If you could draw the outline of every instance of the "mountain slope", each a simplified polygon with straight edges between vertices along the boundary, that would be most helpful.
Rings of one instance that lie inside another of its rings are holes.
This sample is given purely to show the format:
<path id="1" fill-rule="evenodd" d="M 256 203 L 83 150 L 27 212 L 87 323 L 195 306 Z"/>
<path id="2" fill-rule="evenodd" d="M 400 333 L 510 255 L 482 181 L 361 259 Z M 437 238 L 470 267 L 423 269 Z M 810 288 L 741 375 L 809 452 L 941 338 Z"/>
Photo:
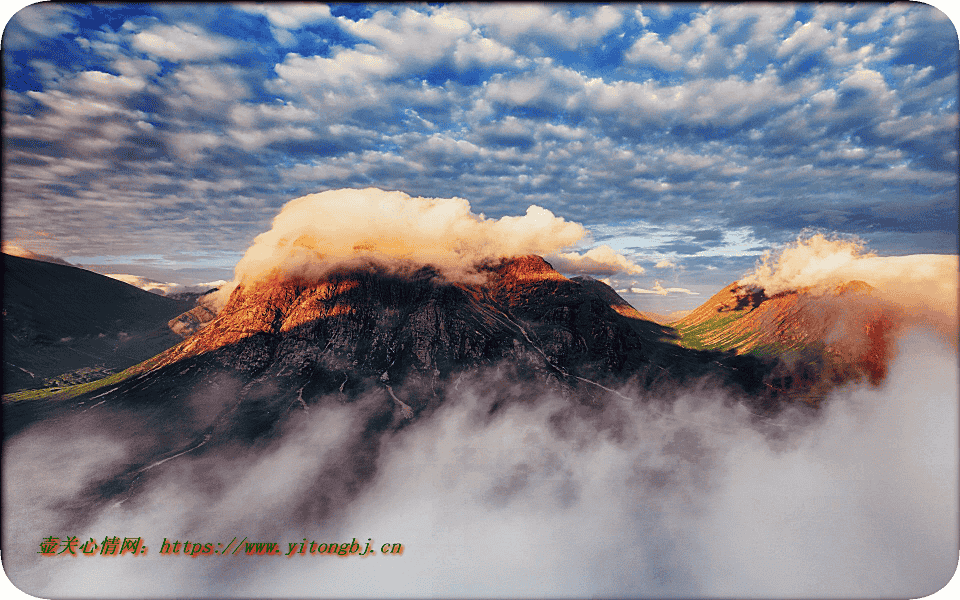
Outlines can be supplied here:
<path id="1" fill-rule="evenodd" d="M 891 331 L 897 326 L 899 315 L 875 299 L 872 287 L 861 281 L 851 281 L 830 289 L 786 291 L 767 298 L 762 290 L 743 288 L 735 281 L 674 325 L 679 335 L 679 343 L 686 348 L 732 351 L 777 358 L 785 364 L 781 369 L 790 380 L 800 379 L 819 386 L 851 380 L 865 379 L 876 385 L 883 380 L 892 350 L 889 341 Z"/>
<path id="2" fill-rule="evenodd" d="M 116 280 L 79 268 L 4 254 L 3 328 L 4 332 L 4 392 L 40 386 L 44 379 L 73 370 L 100 365 L 108 369 L 122 369 L 138 363 L 175 344 L 180 339 L 167 328 L 167 321 L 190 308 L 190 304 L 153 294 Z"/>

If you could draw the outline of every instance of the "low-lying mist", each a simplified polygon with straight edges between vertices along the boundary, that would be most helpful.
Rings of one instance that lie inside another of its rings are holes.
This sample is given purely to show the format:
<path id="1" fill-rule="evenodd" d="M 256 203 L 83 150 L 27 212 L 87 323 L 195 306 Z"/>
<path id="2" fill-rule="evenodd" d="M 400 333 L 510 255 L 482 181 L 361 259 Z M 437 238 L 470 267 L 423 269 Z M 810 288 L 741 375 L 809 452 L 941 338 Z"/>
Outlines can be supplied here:
<path id="1" fill-rule="evenodd" d="M 758 419 L 726 392 L 706 382 L 655 394 L 627 386 L 597 403 L 507 379 L 496 367 L 447 382 L 440 407 L 397 430 L 372 433 L 369 419 L 393 400 L 376 388 L 349 403 L 326 397 L 288 415 L 278 436 L 249 445 L 228 442 L 187 453 L 143 471 L 127 492 L 104 503 L 90 492 L 132 460 L 169 450 L 137 425 L 133 410 L 94 420 L 92 412 L 39 424 L 4 443 L 3 551 L 5 571 L 19 588 L 44 598 L 93 597 L 920 597 L 941 588 L 955 572 L 958 544 L 957 415 L 958 377 L 956 348 L 926 326 L 904 328 L 889 375 L 880 387 L 850 385 L 833 391 L 818 411 L 786 409 L 774 420 Z M 234 538 L 277 543 L 283 555 L 295 541 L 372 543 L 376 556 L 295 555 L 291 556 L 164 556 L 159 553 L 162 540 L 226 544 Z M 145 557 L 42 557 L 37 552 L 41 539 L 50 535 L 100 541 L 107 536 L 142 537 L 150 549 Z M 208 402 L 218 409 L 231 401 L 225 384 L 222 398 L 210 393 L 195 399 L 199 416 Z M 382 543 L 403 543 L 402 556 L 380 554 Z"/>

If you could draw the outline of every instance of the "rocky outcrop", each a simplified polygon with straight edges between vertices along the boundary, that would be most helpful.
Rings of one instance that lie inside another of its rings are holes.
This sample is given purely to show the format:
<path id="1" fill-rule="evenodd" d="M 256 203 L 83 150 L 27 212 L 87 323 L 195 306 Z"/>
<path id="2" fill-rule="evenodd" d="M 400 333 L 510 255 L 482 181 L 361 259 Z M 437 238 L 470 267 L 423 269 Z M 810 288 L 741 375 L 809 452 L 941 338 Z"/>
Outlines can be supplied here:
<path id="1" fill-rule="evenodd" d="M 211 308 L 203 304 L 198 303 L 197 305 L 168 322 L 168 327 L 175 333 L 185 338 L 195 333 L 211 322 L 216 318 L 216 312 Z"/>
<path id="2" fill-rule="evenodd" d="M 200 397 L 222 395 L 208 389 L 213 381 L 229 381 L 231 407 L 218 421 L 227 439 L 256 439 L 277 426 L 288 412 L 324 402 L 345 401 L 379 394 L 383 426 L 413 418 L 444 402 L 444 388 L 463 377 L 495 371 L 495 378 L 522 398 L 524 390 L 553 391 L 590 403 L 602 403 L 604 396 L 625 385 L 657 388 L 664 399 L 689 379 L 709 376 L 761 404 L 767 403 L 762 380 L 770 369 L 757 359 L 688 350 L 672 342 L 672 329 L 635 316 L 609 286 L 594 280 L 565 278 L 539 256 L 524 256 L 481 265 L 473 284 L 446 280 L 432 267 L 401 271 L 376 265 L 330 272 L 318 281 L 276 276 L 238 285 L 217 317 L 172 348 L 116 376 L 68 395 L 73 405 L 153 407 L 159 428 L 172 428 L 194 409 L 185 408 Z M 41 414 L 25 404 L 15 403 L 5 413 L 18 428 Z M 56 394 L 47 403 L 51 409 L 58 402 Z"/>

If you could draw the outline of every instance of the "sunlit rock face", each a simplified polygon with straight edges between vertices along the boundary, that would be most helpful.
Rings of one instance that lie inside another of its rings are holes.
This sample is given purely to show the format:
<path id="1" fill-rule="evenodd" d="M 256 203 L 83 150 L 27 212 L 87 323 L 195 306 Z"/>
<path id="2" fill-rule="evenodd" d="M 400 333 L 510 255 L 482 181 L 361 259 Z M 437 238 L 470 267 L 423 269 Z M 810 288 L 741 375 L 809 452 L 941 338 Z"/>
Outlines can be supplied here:
<path id="1" fill-rule="evenodd" d="M 488 264 L 479 269 L 486 282 L 478 285 L 448 282 L 429 266 L 402 273 L 372 265 L 365 269 L 334 272 L 317 281 L 294 278 L 264 278 L 249 286 L 239 285 L 214 321 L 155 361 L 153 369 L 207 354 L 221 366 L 276 382 L 291 378 L 310 388 L 326 392 L 384 372 L 394 382 L 410 376 L 444 378 L 461 369 L 491 365 L 507 359 L 541 375 L 563 378 L 567 372 L 603 377 L 621 374 L 627 366 L 642 363 L 641 344 L 631 321 L 611 308 L 609 302 L 589 287 L 561 275 L 540 257 L 528 256 Z"/>
<path id="2" fill-rule="evenodd" d="M 762 378 L 769 369 L 758 361 L 736 356 L 737 368 L 719 354 L 688 351 L 672 342 L 668 328 L 622 312 L 625 303 L 609 286 L 593 280 L 565 278 L 538 255 L 487 261 L 476 268 L 480 284 L 449 280 L 432 267 L 399 268 L 375 263 L 328 272 L 318 279 L 275 275 L 237 286 L 216 317 L 181 343 L 120 375 L 116 381 L 64 402 L 35 403 L 8 410 L 14 429 L 67 405 L 79 408 L 91 402 L 120 407 L 149 406 L 161 421 L 188 403 L 196 404 L 197 390 L 227 376 L 232 381 L 235 408 L 218 419 L 249 440 L 272 430 L 290 412 L 338 398 L 346 402 L 370 389 L 382 394 L 386 421 L 397 425 L 443 402 L 439 391 L 446 382 L 477 371 L 494 370 L 510 380 L 596 401 L 612 387 L 634 380 L 641 385 L 669 385 L 708 375 L 752 393 L 762 390 Z M 210 422 L 190 426 L 179 413 L 161 426 L 179 423 L 182 435 L 201 434 Z"/>

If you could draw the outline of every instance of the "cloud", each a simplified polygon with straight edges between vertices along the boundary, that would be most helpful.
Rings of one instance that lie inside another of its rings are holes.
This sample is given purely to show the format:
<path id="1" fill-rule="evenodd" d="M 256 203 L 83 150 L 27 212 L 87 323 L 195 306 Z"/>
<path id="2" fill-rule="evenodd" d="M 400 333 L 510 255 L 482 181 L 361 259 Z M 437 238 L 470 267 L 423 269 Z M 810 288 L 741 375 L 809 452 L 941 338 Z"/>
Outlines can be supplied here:
<path id="1" fill-rule="evenodd" d="M 505 216 L 496 220 L 471 212 L 469 201 L 459 198 L 426 198 L 369 188 L 335 190 L 308 195 L 288 202 L 274 219 L 271 230 L 259 235 L 236 266 L 234 284 L 247 283 L 276 274 L 291 277 L 319 277 L 340 265 L 356 265 L 368 260 L 390 264 L 432 265 L 450 280 L 476 279 L 476 266 L 487 261 L 530 254 L 547 255 L 575 244 L 588 233 L 581 225 L 567 221 L 540 207 L 530 206 L 524 216 Z M 611 263 L 626 269 L 640 269 L 607 248 L 602 247 L 582 255 L 565 256 L 566 260 L 579 261 L 577 268 L 608 270 Z"/>
<path id="2" fill-rule="evenodd" d="M 741 285 L 762 288 L 768 296 L 784 291 L 810 289 L 816 292 L 832 288 L 850 281 L 862 281 L 875 288 L 878 297 L 905 309 L 911 317 L 931 320 L 948 336 L 956 328 L 958 296 L 960 288 L 960 259 L 955 255 L 935 255 L 879 256 L 866 250 L 864 243 L 857 239 L 830 239 L 820 233 L 812 236 L 803 236 L 775 251 L 767 252 L 754 271 L 739 280 Z"/>
<path id="3" fill-rule="evenodd" d="M 663 259 L 656 263 L 655 268 L 661 269 L 662 268 L 675 268 L 677 265 L 672 261 L 668 259 Z"/>
<path id="4" fill-rule="evenodd" d="M 460 6 L 461 14 L 474 23 L 490 28 L 495 36 L 512 46 L 525 37 L 540 38 L 565 48 L 574 49 L 584 44 L 594 43 L 623 22 L 623 15 L 617 7 L 608 5 L 597 8 L 590 13 L 574 17 L 567 11 L 554 7 L 532 4 L 519 3 L 513 4 Z"/>
<path id="5" fill-rule="evenodd" d="M 75 266 L 61 258 L 33 252 L 13 242 L 4 241 L 2 244 L 2 253 L 14 256 L 52 263 L 60 264 L 70 266 Z"/>
<path id="6" fill-rule="evenodd" d="M 398 64 L 401 73 L 422 65 L 432 65 L 449 56 L 458 45 L 458 41 L 467 37 L 473 31 L 470 23 L 455 16 L 449 11 L 441 9 L 425 14 L 410 8 L 404 8 L 397 15 L 387 10 L 377 11 L 371 18 L 354 21 L 341 17 L 338 21 L 345 30 L 377 47 L 380 51 Z M 490 44 L 489 49 L 497 48 Z"/>
<path id="7" fill-rule="evenodd" d="M 248 87 L 242 80 L 243 71 L 236 67 L 225 65 L 212 66 L 204 65 L 187 65 L 176 71 L 173 75 L 179 89 L 189 95 L 194 101 L 205 102 L 220 102 L 229 101 L 234 105 L 245 98 L 248 94 Z"/>
<path id="8" fill-rule="evenodd" d="M 574 252 L 550 254 L 546 258 L 556 270 L 566 273 L 593 275 L 611 275 L 619 273 L 628 274 L 642 274 L 644 269 L 606 245 L 600 245 L 582 254 Z"/>
<path id="9" fill-rule="evenodd" d="M 398 70 L 396 61 L 368 46 L 360 46 L 359 49 L 339 49 L 329 58 L 319 56 L 303 57 L 295 53 L 288 54 L 282 63 L 276 66 L 276 71 L 283 83 L 306 87 L 321 85 L 337 85 L 344 84 L 352 87 L 359 86 L 367 80 L 384 78 Z"/>
<path id="10" fill-rule="evenodd" d="M 228 56 L 237 52 L 241 44 L 233 39 L 211 34 L 192 24 L 174 25 L 158 24 L 133 36 L 131 47 L 152 56 L 176 62 L 206 60 Z"/>
<path id="11" fill-rule="evenodd" d="M 52 3 L 35 3 L 22 8 L 10 19 L 4 32 L 4 42 L 15 48 L 23 48 L 28 47 L 44 37 L 75 33 L 79 29 L 72 15 L 80 15 L 76 9 L 67 5 L 60 5 Z"/>
<path id="12" fill-rule="evenodd" d="M 234 8 L 248 13 L 264 15 L 273 27 L 286 30 L 294 30 L 299 29 L 307 25 L 332 18 L 329 6 L 322 4 L 235 4 Z"/>
<path id="13" fill-rule="evenodd" d="M 86 71 L 79 74 L 76 80 L 76 86 L 81 90 L 90 94 L 108 96 L 129 95 L 142 90 L 146 85 L 146 81 L 139 77 L 117 76 L 99 71 Z"/>
<path id="14" fill-rule="evenodd" d="M 677 54 L 668 46 L 659 40 L 658 34 L 654 32 L 647 32 L 625 53 L 624 58 L 631 62 L 651 65 L 666 71 L 672 71 L 681 68 L 685 62 L 681 56 Z"/>
<path id="15" fill-rule="evenodd" d="M 148 471 L 124 502 L 101 502 L 98 494 L 140 460 L 164 456 L 170 442 L 151 439 L 141 413 L 119 406 L 107 419 L 74 414 L 5 440 L 3 525 L 11 535 L 4 547 L 6 573 L 24 590 L 41 597 L 127 597 L 138 594 L 201 597 L 314 597 L 320 580 L 326 595 L 341 597 L 467 598 L 560 597 L 923 597 L 948 582 L 957 566 L 957 351 L 918 328 L 899 338 L 900 354 L 881 387 L 856 386 L 830 393 L 816 413 L 790 408 L 774 418 L 759 419 L 726 391 L 705 385 L 671 390 L 671 400 L 626 386 L 590 407 L 539 386 L 529 388 L 491 372 L 471 374 L 438 390 L 443 404 L 396 431 L 371 435 L 369 425 L 389 399 L 370 394 L 345 404 L 335 397 L 318 399 L 306 410 L 294 409 L 272 437 L 251 445 L 231 443 L 181 455 Z M 376 556 L 333 557 L 307 553 L 288 557 L 159 555 L 162 539 L 226 544 L 234 537 L 279 542 L 284 554 L 291 543 L 372 541 Z M 142 536 L 150 552 L 137 558 L 37 558 L 38 529 L 81 537 Z M 188 422 L 199 431 L 236 402 L 236 384 L 221 376 L 218 381 L 185 393 Z M 384 542 L 404 544 L 400 558 L 379 553 Z"/>
<path id="16" fill-rule="evenodd" d="M 139 276 L 127 274 L 118 274 L 104 273 L 105 276 L 115 279 L 153 293 L 164 296 L 177 293 L 185 293 L 190 292 L 199 293 L 203 293 L 215 288 L 219 288 L 227 283 L 225 280 L 221 280 L 210 282 L 187 285 L 176 283 L 166 283 Z"/>
<path id="17" fill-rule="evenodd" d="M 954 251 L 956 204 L 941 201 L 956 195 L 956 46 L 954 28 L 923 4 L 785 7 L 770 4 L 702 5 L 667 10 L 565 5 L 409 5 L 336 8 L 334 17 L 324 5 L 176 6 L 137 4 L 119 21 L 107 4 L 84 5 L 85 18 L 44 3 L 24 10 L 22 27 L 13 21 L 3 42 L 29 37 L 36 53 L 10 64 L 4 98 L 4 226 L 29 232 L 50 225 L 60 238 L 59 255 L 110 254 L 117 249 L 163 244 L 160 228 L 173 225 L 188 244 L 221 244 L 240 252 L 285 200 L 321 189 L 376 186 L 426 197 L 466 197 L 489 214 L 521 214 L 531 203 L 583 224 L 654 222 L 667 229 L 698 215 L 711 214 L 716 228 L 749 227 L 764 246 L 811 226 L 883 239 L 883 252 Z M 652 68 L 657 50 L 671 72 Z M 255 48 L 249 42 L 258 26 L 265 29 Z M 645 47 L 647 63 L 630 62 Z M 686 260 L 690 244 L 676 258 Z"/>
<path id="18" fill-rule="evenodd" d="M 777 56 L 785 56 L 793 54 L 798 54 L 803 55 L 821 50 L 830 44 L 833 40 L 833 36 L 828 32 L 819 24 L 815 22 L 809 22 L 800 26 L 786 39 L 782 43 L 777 51 Z"/>
<path id="19" fill-rule="evenodd" d="M 645 294 L 654 294 L 662 296 L 666 296 L 670 294 L 699 295 L 699 293 L 685 288 L 673 287 L 667 288 L 663 288 L 659 281 L 655 281 L 654 287 L 649 289 L 634 287 L 619 291 L 622 293 Z"/>
<path id="20" fill-rule="evenodd" d="M 458 39 L 453 56 L 454 64 L 460 69 L 465 69 L 474 66 L 478 66 L 487 68 L 497 65 L 508 65 L 515 62 L 517 55 L 512 49 L 489 38 L 482 37 L 474 32 L 469 37 Z"/>

